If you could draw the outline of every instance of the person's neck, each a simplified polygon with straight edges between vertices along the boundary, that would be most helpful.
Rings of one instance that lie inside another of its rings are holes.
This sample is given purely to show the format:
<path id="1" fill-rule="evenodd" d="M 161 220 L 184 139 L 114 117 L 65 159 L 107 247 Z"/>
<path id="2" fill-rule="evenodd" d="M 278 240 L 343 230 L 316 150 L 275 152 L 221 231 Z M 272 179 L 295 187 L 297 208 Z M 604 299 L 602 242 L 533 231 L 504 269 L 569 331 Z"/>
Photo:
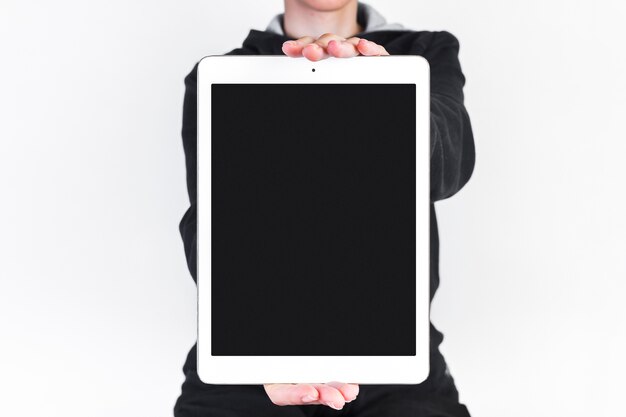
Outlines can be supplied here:
<path id="1" fill-rule="evenodd" d="M 357 9 L 358 5 L 356 0 L 350 2 L 341 8 L 332 10 L 325 10 L 315 9 L 297 0 L 285 0 L 285 8 L 283 24 L 286 36 L 296 39 L 306 36 L 310 36 L 317 38 L 323 34 L 328 33 L 332 33 L 348 39 L 364 29 L 357 23 Z"/>

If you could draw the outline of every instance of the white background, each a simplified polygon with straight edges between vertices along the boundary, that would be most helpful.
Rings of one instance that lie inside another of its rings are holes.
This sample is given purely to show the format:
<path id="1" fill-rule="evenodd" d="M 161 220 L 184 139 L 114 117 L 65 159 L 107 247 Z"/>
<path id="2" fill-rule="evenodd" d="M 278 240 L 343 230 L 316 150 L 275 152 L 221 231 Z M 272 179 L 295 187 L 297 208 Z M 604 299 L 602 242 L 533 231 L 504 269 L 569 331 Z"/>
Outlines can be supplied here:
<path id="1" fill-rule="evenodd" d="M 180 136 L 184 77 L 203 55 L 225 53 L 240 45 L 250 28 L 264 29 L 271 17 L 282 10 L 282 1 L 31 1 L 1 0 L 0 5 L 0 394 L 0 414 L 10 416 L 170 416 L 183 379 L 181 366 L 195 339 L 195 286 L 187 271 L 177 225 L 187 206 L 183 153 Z M 462 67 L 467 78 L 466 102 L 474 128 L 477 152 L 475 174 L 460 194 L 437 204 L 441 241 L 441 287 L 433 305 L 433 321 L 447 335 L 442 346 L 462 396 L 474 416 L 615 416 L 623 412 L 626 293 L 626 196 L 626 136 L 621 119 L 626 113 L 625 5 L 621 1 L 525 0 L 370 1 L 387 19 L 417 30 L 449 30 L 460 39 Z"/>

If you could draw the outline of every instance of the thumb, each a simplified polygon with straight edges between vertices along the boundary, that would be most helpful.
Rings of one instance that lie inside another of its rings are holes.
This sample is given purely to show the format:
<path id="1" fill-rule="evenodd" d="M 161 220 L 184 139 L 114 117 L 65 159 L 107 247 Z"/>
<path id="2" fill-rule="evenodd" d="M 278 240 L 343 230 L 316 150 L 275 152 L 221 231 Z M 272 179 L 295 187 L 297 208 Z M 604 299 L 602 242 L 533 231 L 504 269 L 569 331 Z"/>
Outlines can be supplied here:
<path id="1" fill-rule="evenodd" d="M 273 403 L 277 405 L 300 405 L 310 403 L 319 399 L 319 393 L 315 387 L 309 384 L 265 384 L 264 388 L 268 396 Z"/>

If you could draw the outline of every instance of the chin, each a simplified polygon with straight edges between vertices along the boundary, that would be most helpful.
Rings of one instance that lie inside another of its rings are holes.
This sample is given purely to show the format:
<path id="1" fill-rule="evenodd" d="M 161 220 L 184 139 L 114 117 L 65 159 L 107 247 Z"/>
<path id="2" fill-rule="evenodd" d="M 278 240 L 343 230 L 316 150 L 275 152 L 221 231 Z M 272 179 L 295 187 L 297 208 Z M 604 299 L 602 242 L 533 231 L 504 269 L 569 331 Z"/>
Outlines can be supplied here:
<path id="1" fill-rule="evenodd" d="M 320 11 L 332 11 L 340 9 L 344 7 L 348 4 L 353 2 L 355 0 L 297 0 L 301 3 L 307 6 L 312 9 Z"/>

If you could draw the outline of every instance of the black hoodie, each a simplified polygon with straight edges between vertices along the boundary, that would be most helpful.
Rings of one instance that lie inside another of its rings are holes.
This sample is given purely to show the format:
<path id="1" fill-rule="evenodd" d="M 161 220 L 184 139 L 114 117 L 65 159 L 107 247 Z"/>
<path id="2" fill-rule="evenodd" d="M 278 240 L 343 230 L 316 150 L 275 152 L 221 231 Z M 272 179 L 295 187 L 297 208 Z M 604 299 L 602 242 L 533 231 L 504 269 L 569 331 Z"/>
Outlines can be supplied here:
<path id="1" fill-rule="evenodd" d="M 463 87 L 466 82 L 458 59 L 459 43 L 455 36 L 446 31 L 380 30 L 360 33 L 356 35 L 384 46 L 390 55 L 421 55 L 429 61 L 431 72 L 431 98 L 430 102 L 431 122 L 431 136 L 430 271 L 430 300 L 439 286 L 439 239 L 434 202 L 451 197 L 465 185 L 472 175 L 475 161 L 475 149 L 470 119 L 464 105 Z M 190 273 L 196 282 L 196 133 L 197 63 L 185 79 L 186 92 L 184 97 L 182 135 L 186 160 L 187 182 L 190 205 L 179 225 Z M 282 43 L 293 38 L 272 32 L 251 29 L 241 47 L 231 50 L 225 55 L 282 55 Z M 431 367 L 441 372 L 446 366 L 438 350 L 444 335 L 431 325 L 430 337 Z M 366 22 L 359 22 L 364 28 Z M 364 19 L 360 13 L 358 19 Z"/>

